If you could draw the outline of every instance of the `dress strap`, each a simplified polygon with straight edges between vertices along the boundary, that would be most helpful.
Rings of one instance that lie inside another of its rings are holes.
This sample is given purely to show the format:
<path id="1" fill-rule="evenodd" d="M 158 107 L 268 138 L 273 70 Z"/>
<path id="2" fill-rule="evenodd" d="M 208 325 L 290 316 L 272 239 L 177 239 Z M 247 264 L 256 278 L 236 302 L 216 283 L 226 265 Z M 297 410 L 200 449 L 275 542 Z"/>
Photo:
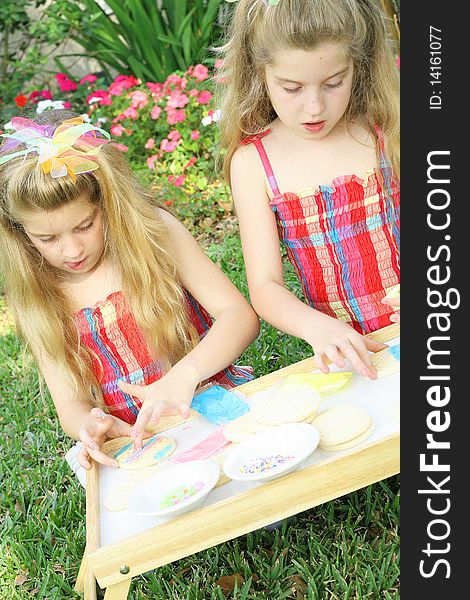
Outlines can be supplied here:
<path id="1" fill-rule="evenodd" d="M 276 179 L 274 175 L 272 167 L 261 139 L 263 137 L 269 133 L 271 129 L 269 129 L 257 135 L 254 135 L 244 139 L 241 143 L 245 145 L 249 143 L 253 143 L 257 150 L 259 155 L 267 177 L 269 184 L 275 197 L 281 195 L 277 183 Z"/>
<path id="2" fill-rule="evenodd" d="M 379 143 L 379 144 L 382 156 L 383 155 L 385 151 L 385 147 L 383 133 L 380 127 L 376 124 L 374 124 L 374 128 L 376 132 Z"/>

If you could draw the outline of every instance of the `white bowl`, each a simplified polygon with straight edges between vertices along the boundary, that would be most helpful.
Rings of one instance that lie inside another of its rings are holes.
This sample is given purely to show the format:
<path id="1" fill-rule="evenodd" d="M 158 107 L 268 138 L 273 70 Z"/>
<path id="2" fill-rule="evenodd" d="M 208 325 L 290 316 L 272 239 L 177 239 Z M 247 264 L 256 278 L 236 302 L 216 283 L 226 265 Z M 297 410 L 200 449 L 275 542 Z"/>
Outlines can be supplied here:
<path id="1" fill-rule="evenodd" d="M 320 439 L 319 431 L 314 425 L 303 423 L 291 423 L 268 428 L 246 439 L 229 452 L 223 464 L 223 470 L 230 479 L 241 481 L 254 481 L 274 479 L 298 468 L 318 446 Z"/>
<path id="2" fill-rule="evenodd" d="M 196 460 L 179 464 L 160 471 L 137 486 L 130 495 L 128 502 L 128 509 L 134 514 L 140 516 L 156 516 L 160 517 L 180 515 L 191 510 L 201 507 L 204 503 L 208 494 L 218 481 L 220 473 L 219 467 L 214 463 L 208 460 Z M 183 488 L 190 491 L 184 493 Z"/>

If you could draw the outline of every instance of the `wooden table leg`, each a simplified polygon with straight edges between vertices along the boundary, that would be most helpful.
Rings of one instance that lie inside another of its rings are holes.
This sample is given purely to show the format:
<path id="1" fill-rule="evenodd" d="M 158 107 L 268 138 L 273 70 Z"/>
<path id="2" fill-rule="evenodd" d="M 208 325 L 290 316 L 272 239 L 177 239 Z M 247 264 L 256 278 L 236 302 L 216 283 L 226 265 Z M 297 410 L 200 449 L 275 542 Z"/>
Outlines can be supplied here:
<path id="1" fill-rule="evenodd" d="M 92 467 L 86 471 L 86 545 L 84 554 L 75 585 L 76 591 L 84 593 L 84 600 L 96 600 L 97 596 L 96 587 L 96 581 L 88 560 L 88 554 L 98 549 L 100 542 L 100 526 L 99 503 L 99 465 L 94 461 L 92 461 Z"/>
<path id="2" fill-rule="evenodd" d="M 84 600 L 97 600 L 97 583 L 95 577 L 90 567 L 86 571 L 84 583 Z"/>
<path id="3" fill-rule="evenodd" d="M 106 590 L 105 596 L 105 600 L 127 600 L 130 587 L 131 583 L 131 579 L 127 579 L 119 583 L 109 586 Z"/>
<path id="4" fill-rule="evenodd" d="M 87 549 L 85 546 L 85 549 L 80 566 L 76 581 L 74 588 L 77 592 L 82 593 L 84 592 L 85 582 L 85 578 L 87 567 L 88 562 L 87 557 Z"/>

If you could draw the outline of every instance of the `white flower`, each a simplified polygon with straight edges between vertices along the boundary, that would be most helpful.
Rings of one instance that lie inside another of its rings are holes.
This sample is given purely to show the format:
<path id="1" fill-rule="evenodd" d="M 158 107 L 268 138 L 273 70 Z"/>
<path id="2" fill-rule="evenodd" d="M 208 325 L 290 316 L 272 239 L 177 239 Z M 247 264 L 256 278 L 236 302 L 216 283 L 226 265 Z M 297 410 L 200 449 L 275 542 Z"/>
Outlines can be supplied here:
<path id="1" fill-rule="evenodd" d="M 64 107 L 64 102 L 59 100 L 60 101 L 54 101 L 47 99 L 45 100 L 39 101 L 37 105 L 36 112 L 37 114 L 41 114 L 43 112 L 48 109 L 63 109 Z"/>
<path id="2" fill-rule="evenodd" d="M 220 109 L 216 109 L 212 114 L 202 118 L 202 125 L 206 126 L 211 124 L 211 123 L 220 121 L 222 115 L 222 111 Z"/>
<path id="3" fill-rule="evenodd" d="M 100 97 L 92 97 L 88 100 L 88 104 L 91 105 L 91 104 L 97 102 L 99 102 L 103 99 Z"/>
<path id="4" fill-rule="evenodd" d="M 87 114 L 85 113 L 81 115 L 82 118 L 84 122 L 89 123 L 91 122 L 91 120 Z"/>
<path id="5" fill-rule="evenodd" d="M 106 117 L 100 117 L 97 119 L 97 123 L 103 124 L 107 122 L 108 122 L 109 119 Z"/>
<path id="6" fill-rule="evenodd" d="M 12 124 L 11 121 L 9 121 L 3 125 L 3 129 L 6 130 L 13 130 L 15 129 Z"/>

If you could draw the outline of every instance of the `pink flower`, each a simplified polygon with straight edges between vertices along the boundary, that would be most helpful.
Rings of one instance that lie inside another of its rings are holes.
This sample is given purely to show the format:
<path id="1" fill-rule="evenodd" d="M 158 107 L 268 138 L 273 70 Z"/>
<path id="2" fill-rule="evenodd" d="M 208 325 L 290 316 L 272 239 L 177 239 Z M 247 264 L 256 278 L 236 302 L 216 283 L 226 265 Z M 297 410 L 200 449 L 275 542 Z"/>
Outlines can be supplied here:
<path id="1" fill-rule="evenodd" d="M 152 109 L 150 117 L 154 120 L 158 118 L 163 110 L 157 105 L 153 105 L 155 106 Z"/>
<path id="2" fill-rule="evenodd" d="M 196 140 L 200 138 L 200 132 L 197 130 L 193 130 L 190 135 L 190 136 L 192 140 Z"/>
<path id="3" fill-rule="evenodd" d="M 187 95 L 182 93 L 178 91 L 173 91 L 170 95 L 167 102 L 167 107 L 176 108 L 182 108 L 188 103 L 189 99 Z"/>
<path id="4" fill-rule="evenodd" d="M 185 181 L 185 177 L 184 175 L 180 175 L 175 179 L 174 184 L 176 187 L 180 187 L 184 182 Z"/>
<path id="5" fill-rule="evenodd" d="M 89 74 L 80 79 L 79 84 L 84 85 L 82 84 L 89 83 L 93 83 L 97 80 L 97 76 L 93 75 L 94 74 Z"/>
<path id="6" fill-rule="evenodd" d="M 58 73 L 55 77 L 59 87 L 60 91 L 64 92 L 71 91 L 75 91 L 77 88 L 77 84 L 73 81 L 67 77 L 67 75 L 62 73 Z"/>
<path id="7" fill-rule="evenodd" d="M 202 64 L 198 64 L 194 66 L 192 73 L 193 77 L 194 77 L 200 81 L 202 81 L 208 78 L 209 74 L 208 68 Z"/>
<path id="8" fill-rule="evenodd" d="M 123 115 L 127 118 L 133 119 L 134 120 L 138 118 L 138 114 L 137 110 L 133 107 L 132 106 L 125 109 L 122 114 Z"/>
<path id="9" fill-rule="evenodd" d="M 192 97 L 197 97 L 199 94 L 199 90 L 197 89 L 192 89 L 187 93 Z"/>
<path id="10" fill-rule="evenodd" d="M 210 91 L 205 90 L 201 92 L 197 100 L 198 103 L 203 105 L 204 104 L 208 104 L 212 98 L 212 95 Z"/>
<path id="11" fill-rule="evenodd" d="M 89 105 L 96 102 L 100 105 L 112 105 L 112 99 L 108 92 L 104 90 L 95 90 L 86 97 L 87 102 Z"/>
<path id="12" fill-rule="evenodd" d="M 123 152 L 127 152 L 129 148 L 125 145 L 120 143 L 114 143 L 114 146 L 119 150 Z"/>
<path id="13" fill-rule="evenodd" d="M 171 206 L 173 204 L 173 200 L 171 199 L 164 202 L 164 204 L 168 206 Z"/>
<path id="14" fill-rule="evenodd" d="M 171 108 L 167 108 L 167 120 L 168 124 L 173 125 L 174 125 L 179 122 L 183 122 L 184 121 L 186 117 L 185 112 L 184 110 L 179 110 Z"/>
<path id="15" fill-rule="evenodd" d="M 168 182 L 172 183 L 174 180 L 174 175 L 170 174 L 167 179 L 168 179 Z"/>
<path id="16" fill-rule="evenodd" d="M 224 65 L 224 60 L 222 59 L 217 59 L 214 64 L 214 68 L 218 69 L 223 67 Z"/>
<path id="17" fill-rule="evenodd" d="M 196 157 L 194 156 L 193 155 L 184 167 L 183 166 L 183 171 L 195 164 L 196 160 Z"/>
<path id="18" fill-rule="evenodd" d="M 155 146 L 155 141 L 153 138 L 149 138 L 145 144 L 145 149 L 153 149 Z"/>
<path id="19" fill-rule="evenodd" d="M 167 77 L 165 84 L 175 85 L 179 85 L 181 82 L 181 78 L 175 74 L 172 74 Z"/>
<path id="20" fill-rule="evenodd" d="M 110 134 L 116 137 L 121 137 L 124 132 L 125 132 L 125 128 L 121 125 L 120 124 L 116 125 L 112 125 L 110 129 Z"/>
<path id="21" fill-rule="evenodd" d="M 160 148 L 161 150 L 169 153 L 174 151 L 178 145 L 178 142 L 174 141 L 170 141 L 166 138 L 165 138 L 161 141 Z"/>
<path id="22" fill-rule="evenodd" d="M 63 103 L 63 108 L 68 109 L 72 108 L 72 104 L 70 102 L 66 101 L 64 102 Z"/>
<path id="23" fill-rule="evenodd" d="M 108 89 L 108 92 L 112 95 L 120 96 L 123 92 L 123 91 L 139 85 L 141 82 L 140 80 L 132 76 L 121 75 L 116 77 Z"/>
<path id="24" fill-rule="evenodd" d="M 135 90 L 129 93 L 129 97 L 131 98 L 131 106 L 136 109 L 140 109 L 146 106 L 148 102 L 148 97 L 146 93 L 139 90 Z"/>
<path id="25" fill-rule="evenodd" d="M 146 162 L 149 169 L 155 169 L 155 163 L 158 161 L 159 155 L 155 154 L 147 158 Z"/>
<path id="26" fill-rule="evenodd" d="M 163 84 L 160 83 L 148 82 L 146 84 L 148 88 L 152 94 L 158 94 L 162 91 L 163 87 Z"/>
<path id="27" fill-rule="evenodd" d="M 52 100 L 53 96 L 49 90 L 35 90 L 29 94 L 29 101 L 32 103 L 37 103 L 39 100 L 39 98 Z"/>
<path id="28" fill-rule="evenodd" d="M 174 141 L 178 141 L 181 137 L 181 135 L 179 131 L 175 129 L 171 130 L 167 137 L 171 140 Z"/>

